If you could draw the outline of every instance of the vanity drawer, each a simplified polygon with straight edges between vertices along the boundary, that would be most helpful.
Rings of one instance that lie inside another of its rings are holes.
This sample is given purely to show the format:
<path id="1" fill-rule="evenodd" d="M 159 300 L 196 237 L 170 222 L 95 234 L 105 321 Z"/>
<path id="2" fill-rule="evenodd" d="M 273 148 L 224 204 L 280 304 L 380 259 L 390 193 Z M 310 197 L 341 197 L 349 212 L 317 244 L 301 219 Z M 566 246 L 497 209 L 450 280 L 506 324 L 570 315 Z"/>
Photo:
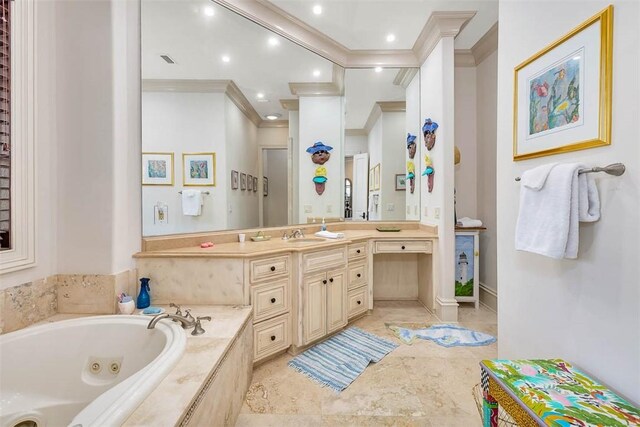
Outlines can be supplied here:
<path id="1" fill-rule="evenodd" d="M 432 242 L 424 240 L 422 241 L 375 241 L 375 253 L 400 253 L 409 252 L 432 253 Z"/>
<path id="2" fill-rule="evenodd" d="M 290 310 L 289 282 L 288 278 L 274 283 L 267 283 L 251 287 L 251 303 L 254 309 L 254 323 L 258 322 L 262 320 L 282 314 Z"/>
<path id="3" fill-rule="evenodd" d="M 353 290 L 348 291 L 348 303 L 347 307 L 348 311 L 348 319 L 363 313 L 367 311 L 368 307 L 368 286 L 364 286 Z"/>
<path id="4" fill-rule="evenodd" d="M 290 315 L 287 314 L 282 316 L 256 324 L 254 326 L 254 362 L 285 349 L 289 347 L 291 343 L 290 320 Z"/>
<path id="5" fill-rule="evenodd" d="M 254 282 L 266 279 L 289 274 L 291 269 L 290 267 L 291 263 L 290 256 L 288 255 L 283 256 L 254 260 L 250 261 L 250 281 Z"/>
<path id="6" fill-rule="evenodd" d="M 366 283 L 367 279 L 367 268 L 366 263 L 359 263 L 353 265 L 349 264 L 348 273 L 348 289 L 351 289 Z"/>
<path id="7" fill-rule="evenodd" d="M 348 256 L 349 260 L 366 257 L 367 253 L 367 243 L 357 243 L 353 244 L 348 245 Z"/>
<path id="8" fill-rule="evenodd" d="M 302 268 L 305 273 L 314 271 L 330 269 L 331 268 L 339 268 L 345 265 L 346 258 L 346 251 L 344 247 L 337 249 L 333 249 L 309 253 L 304 253 L 302 256 Z"/>

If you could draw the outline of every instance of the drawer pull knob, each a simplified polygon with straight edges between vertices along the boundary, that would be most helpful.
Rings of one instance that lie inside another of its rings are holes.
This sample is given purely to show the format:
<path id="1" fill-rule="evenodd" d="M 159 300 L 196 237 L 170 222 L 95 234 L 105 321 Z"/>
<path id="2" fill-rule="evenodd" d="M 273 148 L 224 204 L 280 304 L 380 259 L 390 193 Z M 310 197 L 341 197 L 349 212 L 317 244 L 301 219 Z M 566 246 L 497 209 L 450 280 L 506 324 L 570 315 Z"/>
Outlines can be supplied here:
<path id="1" fill-rule="evenodd" d="M 359 301 L 358 299 L 357 304 L 360 305 L 361 303 L 360 299 Z"/>
<path id="2" fill-rule="evenodd" d="M 329 281 L 332 282 L 335 280 L 332 278 L 330 278 Z"/>
<path id="3" fill-rule="evenodd" d="M 276 270 L 276 267 L 275 266 L 271 266 L 270 269 L 272 272 Z"/>
<path id="4" fill-rule="evenodd" d="M 275 303 L 276 302 L 276 298 L 271 298 L 271 303 Z"/>
<path id="5" fill-rule="evenodd" d="M 358 272 L 357 277 L 360 278 L 361 276 L 360 272 L 359 274 Z"/>
<path id="6" fill-rule="evenodd" d="M 358 254 L 362 253 L 361 252 L 361 250 L 359 249 L 355 252 Z"/>
<path id="7" fill-rule="evenodd" d="M 405 248 L 404 244 L 402 247 L 401 245 L 401 249 L 404 250 Z"/>
<path id="8" fill-rule="evenodd" d="M 275 341 L 276 337 L 277 336 L 273 335 L 269 338 L 271 338 L 271 341 Z"/>
<path id="9" fill-rule="evenodd" d="M 323 280 L 323 284 L 327 284 L 327 280 Z"/>

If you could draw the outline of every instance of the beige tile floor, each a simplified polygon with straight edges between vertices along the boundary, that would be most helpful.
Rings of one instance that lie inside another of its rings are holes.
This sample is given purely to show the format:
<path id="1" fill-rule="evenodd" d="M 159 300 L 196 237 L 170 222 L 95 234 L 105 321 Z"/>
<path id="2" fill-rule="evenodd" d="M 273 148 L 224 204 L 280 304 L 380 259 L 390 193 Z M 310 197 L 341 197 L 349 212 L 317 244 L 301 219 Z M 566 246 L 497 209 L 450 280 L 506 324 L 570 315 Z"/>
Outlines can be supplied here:
<path id="1" fill-rule="evenodd" d="M 317 384 L 286 366 L 292 356 L 284 355 L 257 367 L 254 371 L 252 383 L 236 425 L 268 427 L 310 426 L 424 426 L 443 427 L 450 426 L 470 427 L 482 425 L 470 390 L 479 380 L 479 360 L 497 357 L 497 344 L 479 347 L 461 347 L 445 348 L 429 341 L 418 340 L 412 345 L 401 344 L 386 327 L 384 323 L 438 323 L 438 319 L 417 302 L 376 302 L 372 314 L 356 321 L 353 325 L 400 343 L 399 347 L 378 363 L 372 364 L 345 390 L 338 394 Z M 462 305 L 459 311 L 459 322 L 462 326 L 497 336 L 496 314 L 483 308 L 475 310 L 472 305 Z"/>

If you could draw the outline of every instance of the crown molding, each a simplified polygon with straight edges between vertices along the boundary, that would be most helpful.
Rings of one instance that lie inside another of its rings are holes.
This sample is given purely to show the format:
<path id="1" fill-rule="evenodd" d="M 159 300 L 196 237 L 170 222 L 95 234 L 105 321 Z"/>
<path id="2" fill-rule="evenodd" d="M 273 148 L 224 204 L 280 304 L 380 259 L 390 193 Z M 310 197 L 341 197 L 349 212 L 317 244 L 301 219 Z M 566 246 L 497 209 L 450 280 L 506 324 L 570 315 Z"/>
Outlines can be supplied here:
<path id="1" fill-rule="evenodd" d="M 267 0 L 211 0 L 218 4 L 295 43 L 342 67 L 349 68 L 369 68 L 378 66 L 387 67 L 420 67 L 440 39 L 447 36 L 455 37 L 466 24 L 476 13 L 471 11 L 433 12 L 421 32 L 412 49 L 398 50 L 352 50 L 283 10 Z"/>
<path id="2" fill-rule="evenodd" d="M 263 120 L 235 83 L 231 80 L 204 80 L 182 79 L 142 79 L 142 92 L 167 92 L 208 93 L 224 93 L 238 108 L 247 118 L 257 126 L 260 126 Z"/>
<path id="3" fill-rule="evenodd" d="M 287 120 L 276 120 L 272 121 L 268 120 L 263 120 L 258 127 L 261 128 L 288 128 L 289 126 L 289 121 Z"/>
<path id="4" fill-rule="evenodd" d="M 471 49 L 455 49 L 454 54 L 454 67 L 476 67 L 476 62 L 474 56 Z"/>
<path id="5" fill-rule="evenodd" d="M 300 83 L 290 82 L 289 87 L 292 95 L 301 96 L 340 96 L 344 95 L 344 79 L 345 69 L 335 64 L 334 63 L 332 73 L 332 82 L 302 82 Z"/>
<path id="6" fill-rule="evenodd" d="M 475 16 L 476 11 L 438 12 L 432 12 L 432 13 L 415 43 L 412 49 L 416 56 L 419 63 L 423 63 L 437 44 L 440 39 L 444 37 L 456 37 L 458 33 L 462 30 L 469 20 Z"/>
<path id="7" fill-rule="evenodd" d="M 365 130 L 367 129 L 345 129 L 345 136 L 367 136 L 368 134 L 369 133 Z"/>
<path id="8" fill-rule="evenodd" d="M 394 79 L 393 84 L 400 86 L 406 89 L 417 74 L 419 69 L 417 68 L 401 68 Z"/>
<path id="9" fill-rule="evenodd" d="M 373 106 L 369 116 L 364 126 L 364 130 L 368 135 L 379 118 L 384 112 L 406 112 L 406 101 L 377 101 Z"/>
<path id="10" fill-rule="evenodd" d="M 297 99 L 282 99 L 281 98 L 280 103 L 283 109 L 290 111 L 298 111 L 299 109 L 299 100 Z"/>
<path id="11" fill-rule="evenodd" d="M 498 22 L 496 22 L 478 41 L 471 49 L 472 52 L 475 59 L 476 64 L 479 64 L 495 51 L 497 50 L 498 46 Z"/>

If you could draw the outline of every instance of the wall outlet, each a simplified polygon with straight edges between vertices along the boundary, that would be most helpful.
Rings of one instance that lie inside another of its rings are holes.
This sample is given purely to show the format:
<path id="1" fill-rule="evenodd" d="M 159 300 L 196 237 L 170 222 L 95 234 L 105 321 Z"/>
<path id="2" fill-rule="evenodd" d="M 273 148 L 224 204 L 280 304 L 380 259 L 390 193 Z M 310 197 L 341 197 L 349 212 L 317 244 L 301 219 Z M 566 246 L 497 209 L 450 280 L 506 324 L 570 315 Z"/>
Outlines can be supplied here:
<path id="1" fill-rule="evenodd" d="M 333 208 L 332 204 L 328 204 L 326 207 L 326 211 L 327 213 L 331 213 L 333 212 Z"/>
<path id="2" fill-rule="evenodd" d="M 312 205 L 304 205 L 304 212 L 307 213 L 312 213 L 313 210 Z"/>
<path id="3" fill-rule="evenodd" d="M 440 208 L 435 208 L 434 215 L 435 219 L 439 219 L 440 217 Z"/>
<path id="4" fill-rule="evenodd" d="M 387 203 L 387 211 L 394 211 L 395 209 L 395 205 L 393 203 L 389 203 L 388 205 Z"/>

